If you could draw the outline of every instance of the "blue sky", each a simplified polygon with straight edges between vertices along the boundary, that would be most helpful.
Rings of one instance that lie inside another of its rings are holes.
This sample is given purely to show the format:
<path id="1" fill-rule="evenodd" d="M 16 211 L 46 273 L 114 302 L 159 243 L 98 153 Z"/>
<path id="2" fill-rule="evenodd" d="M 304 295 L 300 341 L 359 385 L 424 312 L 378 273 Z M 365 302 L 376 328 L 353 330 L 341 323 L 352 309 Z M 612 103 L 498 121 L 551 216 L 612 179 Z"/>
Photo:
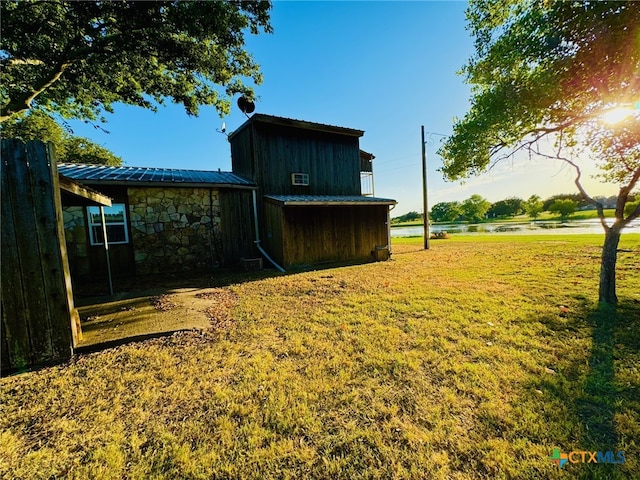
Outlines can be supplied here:
<path id="1" fill-rule="evenodd" d="M 457 73 L 473 53 L 473 42 L 465 28 L 466 2 L 416 2 L 365 1 L 355 2 L 282 1 L 275 1 L 272 16 L 273 34 L 247 35 L 247 48 L 261 66 L 265 81 L 255 89 L 258 96 L 256 112 L 365 130 L 359 146 L 374 155 L 375 195 L 399 200 L 394 216 L 422 208 L 420 125 L 427 131 L 450 135 L 454 117 L 463 117 L 469 106 L 470 88 Z M 155 112 L 117 104 L 114 114 L 107 114 L 106 133 L 80 122 L 70 122 L 75 134 L 88 137 L 122 157 L 126 165 L 194 169 L 231 169 L 229 145 L 224 135 L 216 132 L 224 120 L 228 132 L 240 126 L 247 118 L 236 108 L 234 99 L 233 113 L 222 119 L 212 107 L 203 108 L 199 117 L 188 117 L 181 106 L 169 104 Z M 514 195 L 523 198 L 536 193 L 544 198 L 556 193 L 575 192 L 572 172 L 560 164 L 546 160 L 532 161 L 524 160 L 501 165 L 490 172 L 461 184 L 444 182 L 438 170 L 442 162 L 435 154 L 441 136 L 434 136 L 435 144 L 427 146 L 430 205 L 443 201 L 462 200 L 477 193 L 494 202 Z M 593 195 L 614 194 L 617 188 L 587 178 L 584 183 Z"/>

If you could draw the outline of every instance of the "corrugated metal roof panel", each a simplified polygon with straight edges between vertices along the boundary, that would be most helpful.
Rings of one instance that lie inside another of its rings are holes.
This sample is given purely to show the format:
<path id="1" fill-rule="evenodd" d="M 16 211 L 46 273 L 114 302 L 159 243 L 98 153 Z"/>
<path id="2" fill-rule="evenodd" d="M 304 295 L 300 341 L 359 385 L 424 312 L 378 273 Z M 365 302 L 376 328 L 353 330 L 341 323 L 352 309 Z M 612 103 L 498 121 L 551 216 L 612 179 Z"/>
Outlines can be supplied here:
<path id="1" fill-rule="evenodd" d="M 397 203 L 396 200 L 376 197 L 352 195 L 348 196 L 338 195 L 265 195 L 265 199 L 284 206 L 297 206 L 350 205 L 393 205 Z"/>
<path id="2" fill-rule="evenodd" d="M 231 172 L 174 169 L 141 167 L 117 167 L 97 165 L 69 164 L 60 164 L 57 171 L 69 178 L 82 182 L 101 184 L 116 184 L 120 183 L 137 184 L 159 184 L 209 185 L 226 185 L 246 187 L 251 187 L 256 185 L 249 180 Z"/>

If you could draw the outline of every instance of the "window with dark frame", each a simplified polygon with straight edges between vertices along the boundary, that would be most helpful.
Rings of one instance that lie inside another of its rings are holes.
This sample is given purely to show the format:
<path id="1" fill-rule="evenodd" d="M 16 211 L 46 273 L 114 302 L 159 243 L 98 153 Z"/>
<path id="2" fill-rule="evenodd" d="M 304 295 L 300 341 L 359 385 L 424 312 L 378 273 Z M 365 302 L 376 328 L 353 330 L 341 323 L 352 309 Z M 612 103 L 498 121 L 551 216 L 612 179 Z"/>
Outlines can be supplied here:
<path id="1" fill-rule="evenodd" d="M 126 206 L 123 204 L 114 204 L 110 207 L 104 207 L 105 224 L 107 232 L 108 244 L 124 244 L 129 243 L 126 216 Z M 89 227 L 90 241 L 91 245 L 103 245 L 104 241 L 102 225 L 101 221 L 100 208 L 92 206 L 87 208 L 87 215 Z"/>

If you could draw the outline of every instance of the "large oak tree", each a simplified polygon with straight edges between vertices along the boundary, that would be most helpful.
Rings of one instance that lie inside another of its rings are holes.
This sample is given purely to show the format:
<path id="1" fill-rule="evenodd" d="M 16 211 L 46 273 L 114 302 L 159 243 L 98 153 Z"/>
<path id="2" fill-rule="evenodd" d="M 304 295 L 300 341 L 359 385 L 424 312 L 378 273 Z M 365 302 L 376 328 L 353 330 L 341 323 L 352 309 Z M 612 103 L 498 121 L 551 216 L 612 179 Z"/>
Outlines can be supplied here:
<path id="1" fill-rule="evenodd" d="M 473 88 L 470 111 L 454 124 L 454 133 L 438 151 L 444 160 L 443 173 L 447 179 L 456 180 L 480 173 L 503 159 L 526 155 L 537 155 L 566 162 L 576 171 L 575 184 L 585 199 L 596 206 L 605 234 L 601 264 L 599 301 L 616 304 L 615 269 L 621 230 L 640 215 L 640 205 L 625 214 L 625 206 L 640 177 L 640 44 L 640 2 L 481 0 L 472 0 L 467 11 L 468 27 L 475 40 L 475 54 L 461 71 Z M 591 159 L 600 166 L 603 178 L 620 185 L 614 221 L 605 220 L 602 204 L 592 198 L 582 186 L 580 160 Z"/>
<path id="2" fill-rule="evenodd" d="M 253 95 L 252 88 L 244 83 L 247 79 L 258 85 L 261 81 L 259 67 L 245 49 L 244 34 L 272 31 L 269 21 L 270 1 L 156 1 L 152 2 L 130 1 L 56 1 L 2 0 L 1 5 L 2 25 L 0 55 L 0 122 L 34 107 L 55 112 L 65 117 L 95 120 L 105 111 L 112 111 L 112 106 L 116 101 L 152 109 L 168 98 L 184 106 L 189 114 L 197 115 L 199 106 L 214 105 L 221 114 L 228 113 L 233 94 Z"/>

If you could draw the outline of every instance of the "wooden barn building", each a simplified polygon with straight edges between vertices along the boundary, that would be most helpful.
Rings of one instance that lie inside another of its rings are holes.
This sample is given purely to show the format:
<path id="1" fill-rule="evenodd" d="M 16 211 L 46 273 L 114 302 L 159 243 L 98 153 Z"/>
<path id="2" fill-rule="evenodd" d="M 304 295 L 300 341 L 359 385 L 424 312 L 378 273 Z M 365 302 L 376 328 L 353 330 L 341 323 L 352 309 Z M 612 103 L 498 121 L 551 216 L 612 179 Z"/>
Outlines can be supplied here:
<path id="1" fill-rule="evenodd" d="M 113 275 L 206 271 L 216 267 L 237 265 L 242 258 L 265 257 L 280 267 L 305 266 L 334 261 L 363 261 L 389 257 L 389 208 L 396 201 L 373 197 L 372 192 L 362 192 L 361 177 L 371 178 L 373 156 L 359 149 L 359 140 L 364 131 L 259 114 L 255 114 L 229 136 L 232 160 L 232 172 L 130 167 L 116 167 L 61 164 L 58 168 L 60 174 L 111 197 L 113 205 L 105 210 L 110 251 L 110 264 Z M 97 279 L 107 275 L 101 226 L 98 207 L 66 207 L 63 212 L 67 247 L 72 277 Z"/>
<path id="2" fill-rule="evenodd" d="M 233 172 L 250 180 L 257 185 L 257 208 L 260 213 L 260 232 L 263 244 L 271 256 L 285 268 L 295 265 L 308 265 L 329 261 L 367 260 L 378 255 L 386 256 L 389 252 L 389 205 L 395 205 L 396 201 L 363 195 L 361 184 L 362 166 L 370 171 L 372 156 L 360 150 L 358 142 L 364 131 L 260 114 L 256 114 L 230 135 Z"/>

